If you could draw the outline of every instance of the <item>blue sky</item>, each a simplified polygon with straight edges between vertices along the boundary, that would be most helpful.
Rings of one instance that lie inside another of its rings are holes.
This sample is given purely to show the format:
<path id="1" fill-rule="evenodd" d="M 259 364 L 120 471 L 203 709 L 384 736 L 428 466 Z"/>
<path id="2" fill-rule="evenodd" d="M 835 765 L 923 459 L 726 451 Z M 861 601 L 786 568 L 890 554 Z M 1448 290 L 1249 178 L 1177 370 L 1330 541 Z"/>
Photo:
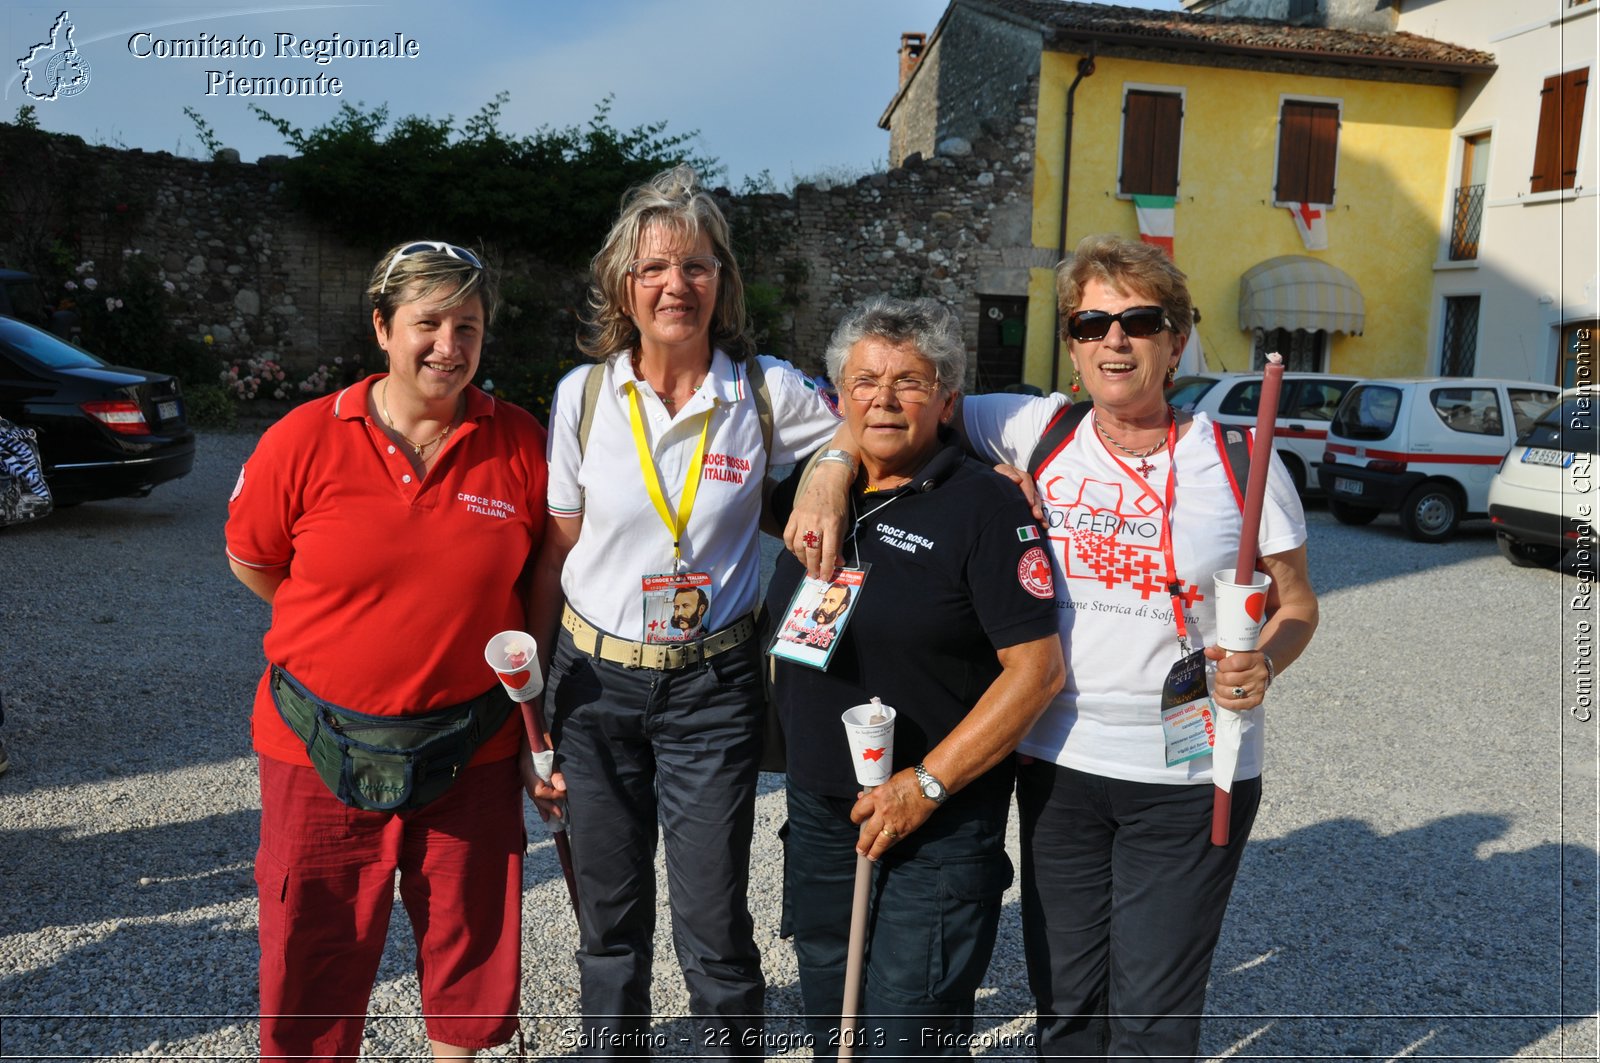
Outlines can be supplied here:
<path id="1" fill-rule="evenodd" d="M 77 50 L 88 65 L 89 81 L 78 95 L 34 102 L 40 126 L 103 144 L 198 156 L 202 148 L 184 107 L 196 109 L 219 137 L 247 160 L 289 150 L 277 133 L 247 109 L 252 102 L 306 130 L 333 116 L 340 102 L 389 105 L 391 117 L 415 114 L 464 120 L 502 90 L 511 93 L 500 126 L 510 134 L 585 122 L 605 95 L 614 95 L 612 121 L 621 129 L 665 119 L 670 133 L 698 130 L 698 150 L 722 160 L 730 185 L 764 170 L 782 187 L 801 177 L 842 169 L 860 174 L 884 163 L 889 137 L 876 124 L 895 89 L 900 33 L 934 29 L 946 0 L 471 0 L 353 4 L 297 4 L 100 0 L 68 4 Z M 45 39 L 64 6 L 8 1 L 0 18 L 0 114 L 10 121 L 27 99 L 16 61 Z M 404 38 L 417 42 L 415 59 L 337 58 L 326 64 L 274 55 L 278 32 L 301 38 Z M 339 77 L 344 95 L 254 98 L 207 93 L 210 69 L 246 78 Z M 202 36 L 260 41 L 265 57 L 137 57 L 133 51 L 154 52 L 153 40 L 197 40 Z M 1177 0 L 1148 0 L 1135 6 L 1178 10 Z"/>

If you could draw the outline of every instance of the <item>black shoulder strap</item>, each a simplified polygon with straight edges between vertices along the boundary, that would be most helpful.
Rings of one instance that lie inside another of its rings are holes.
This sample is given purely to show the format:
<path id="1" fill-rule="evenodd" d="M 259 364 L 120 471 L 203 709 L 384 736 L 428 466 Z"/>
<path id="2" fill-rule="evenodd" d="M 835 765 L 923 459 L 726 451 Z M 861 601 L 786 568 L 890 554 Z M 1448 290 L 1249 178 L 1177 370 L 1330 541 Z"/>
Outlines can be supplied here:
<path id="1" fill-rule="evenodd" d="M 1225 426 L 1218 422 L 1212 422 L 1219 454 L 1224 458 L 1224 467 L 1238 506 L 1243 512 L 1245 501 L 1245 489 L 1248 484 L 1254 433 L 1238 427 Z"/>
<path id="2" fill-rule="evenodd" d="M 1069 402 L 1058 410 L 1047 425 L 1029 459 L 1027 469 L 1030 478 L 1037 480 L 1040 472 L 1070 441 L 1077 427 L 1092 408 L 1092 403 L 1088 400 L 1080 402 Z"/>
<path id="3" fill-rule="evenodd" d="M 1065 404 L 1052 418 L 1029 458 L 1027 470 L 1029 477 L 1037 481 L 1042 470 L 1070 441 L 1077 427 L 1092 408 L 1092 401 Z M 1253 432 L 1212 422 L 1218 451 L 1224 459 L 1224 465 L 1237 505 L 1243 511 L 1245 490 L 1249 478 Z"/>

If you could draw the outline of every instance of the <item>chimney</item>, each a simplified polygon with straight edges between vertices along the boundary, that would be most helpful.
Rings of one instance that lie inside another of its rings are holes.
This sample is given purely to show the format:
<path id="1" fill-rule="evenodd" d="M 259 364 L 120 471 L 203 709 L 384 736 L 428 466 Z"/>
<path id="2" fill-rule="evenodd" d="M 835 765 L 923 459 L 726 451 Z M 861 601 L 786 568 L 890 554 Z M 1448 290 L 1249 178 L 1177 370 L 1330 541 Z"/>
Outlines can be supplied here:
<path id="1" fill-rule="evenodd" d="M 918 32 L 902 33 L 899 55 L 899 85 L 903 87 L 921 57 L 925 46 L 926 34 Z"/>

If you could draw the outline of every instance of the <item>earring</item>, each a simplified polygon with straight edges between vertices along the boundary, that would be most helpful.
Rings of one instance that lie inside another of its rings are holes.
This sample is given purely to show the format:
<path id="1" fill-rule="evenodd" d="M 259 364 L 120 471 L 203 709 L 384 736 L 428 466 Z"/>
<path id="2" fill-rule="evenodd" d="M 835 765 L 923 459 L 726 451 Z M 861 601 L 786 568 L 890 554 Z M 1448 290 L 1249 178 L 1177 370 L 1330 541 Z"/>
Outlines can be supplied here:
<path id="1" fill-rule="evenodd" d="M 1081 391 L 1079 374 L 1078 369 L 1074 365 L 1072 382 L 1070 388 L 1070 392 L 1075 395 Z"/>
<path id="2" fill-rule="evenodd" d="M 1173 384 L 1175 379 L 1175 366 L 1169 366 L 1169 367 L 1165 375 L 1165 385 L 1170 388 Z"/>

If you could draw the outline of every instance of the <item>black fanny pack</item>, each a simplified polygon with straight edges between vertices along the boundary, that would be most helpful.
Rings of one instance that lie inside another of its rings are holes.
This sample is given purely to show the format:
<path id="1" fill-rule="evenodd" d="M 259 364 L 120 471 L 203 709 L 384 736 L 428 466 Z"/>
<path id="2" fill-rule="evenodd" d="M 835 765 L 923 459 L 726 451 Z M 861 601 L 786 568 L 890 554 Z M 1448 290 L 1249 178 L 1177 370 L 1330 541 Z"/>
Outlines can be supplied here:
<path id="1" fill-rule="evenodd" d="M 315 769 L 338 801 L 368 811 L 398 811 L 422 807 L 445 792 L 482 743 L 501 728 L 515 706 L 500 684 L 471 701 L 415 715 L 378 716 L 347 709 L 321 700 L 283 669 L 273 665 L 269 684 L 275 705 L 285 722 L 303 742 Z"/>

